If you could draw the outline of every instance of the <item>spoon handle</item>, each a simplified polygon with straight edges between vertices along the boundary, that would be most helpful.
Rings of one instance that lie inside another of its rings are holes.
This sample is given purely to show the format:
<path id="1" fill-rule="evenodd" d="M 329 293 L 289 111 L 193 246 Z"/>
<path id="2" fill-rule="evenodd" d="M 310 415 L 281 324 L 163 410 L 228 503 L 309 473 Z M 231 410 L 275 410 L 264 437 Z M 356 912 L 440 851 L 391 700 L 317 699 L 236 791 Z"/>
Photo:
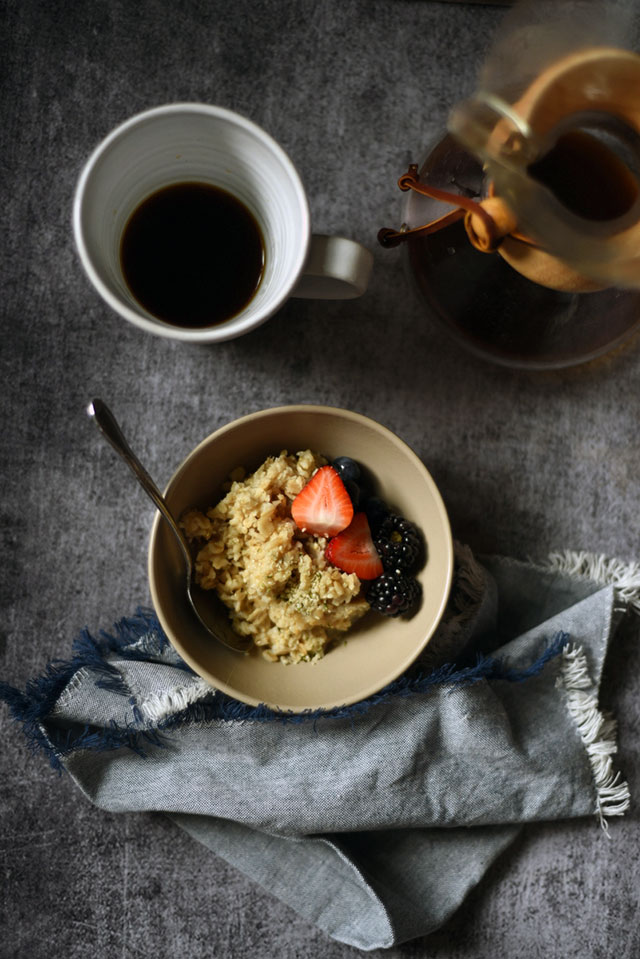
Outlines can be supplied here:
<path id="1" fill-rule="evenodd" d="M 174 518 L 157 486 L 131 449 L 115 418 L 106 404 L 100 399 L 93 399 L 87 408 L 88 415 L 92 417 L 105 437 L 129 467 L 144 490 L 161 513 L 178 539 L 187 564 L 188 576 L 191 574 L 192 562 L 189 544 L 182 530 Z"/>

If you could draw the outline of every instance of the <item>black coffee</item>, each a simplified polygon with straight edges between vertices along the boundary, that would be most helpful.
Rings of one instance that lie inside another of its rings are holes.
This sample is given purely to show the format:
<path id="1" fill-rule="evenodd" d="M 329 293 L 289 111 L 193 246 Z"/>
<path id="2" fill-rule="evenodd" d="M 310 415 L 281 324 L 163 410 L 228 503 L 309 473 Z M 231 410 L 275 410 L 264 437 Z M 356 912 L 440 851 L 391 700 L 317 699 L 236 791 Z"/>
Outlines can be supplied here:
<path id="1" fill-rule="evenodd" d="M 582 218 L 597 221 L 607 221 L 622 216 L 630 210 L 636 200 L 638 193 L 637 183 L 629 168 L 620 157 L 594 136 L 580 130 L 572 130 L 560 136 L 553 148 L 528 168 L 530 175 L 551 190 L 559 201 L 569 210 Z"/>
<path id="2" fill-rule="evenodd" d="M 240 312 L 256 293 L 264 269 L 264 246 L 261 231 L 253 215 L 236 197 L 221 189 L 205 183 L 186 182 L 165 187 L 145 199 L 135 210 L 126 224 L 121 243 L 120 257 L 124 278 L 135 298 L 155 317 L 177 326 L 202 328 L 222 323 Z"/>

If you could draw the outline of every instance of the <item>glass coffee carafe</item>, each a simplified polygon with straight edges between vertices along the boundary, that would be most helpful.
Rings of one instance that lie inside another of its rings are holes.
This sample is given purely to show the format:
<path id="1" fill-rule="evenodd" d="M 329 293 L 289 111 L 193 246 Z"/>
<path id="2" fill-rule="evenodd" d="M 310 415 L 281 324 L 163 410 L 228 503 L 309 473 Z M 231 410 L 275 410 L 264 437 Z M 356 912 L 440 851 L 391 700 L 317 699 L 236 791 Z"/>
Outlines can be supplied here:
<path id="1" fill-rule="evenodd" d="M 452 109 L 447 134 L 398 180 L 407 193 L 401 230 L 380 230 L 380 242 L 386 246 L 405 243 L 409 267 L 429 312 L 469 349 L 503 365 L 537 369 L 559 368 L 587 361 L 626 341 L 640 326 L 640 56 L 628 48 L 634 25 L 633 5 L 622 2 L 536 0 L 519 4 L 508 14 L 480 76 L 474 96 Z"/>

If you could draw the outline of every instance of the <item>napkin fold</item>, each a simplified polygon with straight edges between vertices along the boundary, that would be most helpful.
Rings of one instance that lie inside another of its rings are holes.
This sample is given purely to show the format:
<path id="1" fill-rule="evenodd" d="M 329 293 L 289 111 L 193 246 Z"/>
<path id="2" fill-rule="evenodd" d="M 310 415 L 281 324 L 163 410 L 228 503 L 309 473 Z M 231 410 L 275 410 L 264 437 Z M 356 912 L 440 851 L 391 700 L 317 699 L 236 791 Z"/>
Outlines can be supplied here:
<path id="1" fill-rule="evenodd" d="M 587 554 L 560 553 L 538 564 L 493 556 L 477 561 L 468 548 L 457 544 L 454 583 L 446 615 L 423 656 L 409 672 L 366 702 L 325 712 L 291 716 L 239 703 L 206 685 L 174 652 L 151 610 L 143 610 L 95 638 L 86 631 L 75 641 L 71 660 L 52 664 L 22 691 L 0 682 L 0 693 L 34 749 L 45 751 L 54 767 L 68 771 L 88 800 L 111 812 L 162 810 L 192 836 L 337 940 L 363 950 L 383 948 L 432 932 L 446 921 L 526 822 L 592 816 L 607 829 L 609 817 L 623 815 L 630 803 L 628 785 L 614 767 L 616 723 L 599 709 L 598 694 L 606 651 L 624 614 L 640 610 L 640 568 Z"/>

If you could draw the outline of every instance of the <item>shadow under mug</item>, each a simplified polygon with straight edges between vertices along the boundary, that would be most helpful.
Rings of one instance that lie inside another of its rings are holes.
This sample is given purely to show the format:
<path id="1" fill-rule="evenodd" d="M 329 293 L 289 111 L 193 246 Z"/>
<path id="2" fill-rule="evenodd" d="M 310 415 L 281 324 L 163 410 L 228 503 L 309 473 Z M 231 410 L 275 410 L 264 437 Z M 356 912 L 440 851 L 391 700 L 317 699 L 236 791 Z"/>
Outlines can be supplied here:
<path id="1" fill-rule="evenodd" d="M 230 110 L 205 104 L 181 103 L 157 107 L 130 118 L 110 133 L 93 152 L 80 175 L 74 199 L 73 222 L 75 241 L 82 264 L 98 293 L 122 317 L 146 331 L 169 338 L 202 343 L 232 339 L 250 331 L 271 317 L 290 296 L 319 299 L 347 299 L 359 296 L 366 290 L 373 261 L 372 253 L 357 242 L 343 237 L 312 235 L 308 202 L 300 177 L 285 151 L 259 126 Z M 249 209 L 260 226 L 265 246 L 265 270 L 255 295 L 238 314 L 214 326 L 194 328 L 175 326 L 153 316 L 137 301 L 125 282 L 120 261 L 121 239 L 130 216 L 147 197 L 171 183 L 197 182 L 210 184 L 231 193 Z"/>

